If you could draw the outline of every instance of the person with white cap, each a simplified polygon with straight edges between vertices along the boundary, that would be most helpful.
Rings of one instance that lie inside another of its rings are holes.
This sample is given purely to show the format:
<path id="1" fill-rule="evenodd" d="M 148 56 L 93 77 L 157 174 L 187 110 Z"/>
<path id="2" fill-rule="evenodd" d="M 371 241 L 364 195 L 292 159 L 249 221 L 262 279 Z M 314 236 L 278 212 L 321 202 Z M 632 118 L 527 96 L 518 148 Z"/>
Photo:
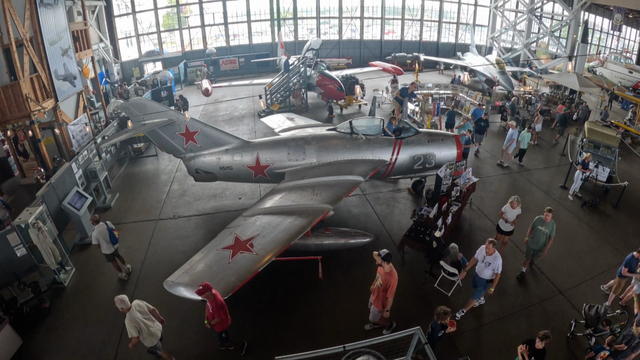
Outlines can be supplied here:
<path id="1" fill-rule="evenodd" d="M 117 309 L 122 313 L 126 314 L 125 319 L 125 326 L 130 340 L 128 346 L 131 349 L 140 342 L 147 347 L 147 352 L 157 357 L 167 360 L 175 359 L 174 357 L 163 349 L 162 344 L 162 328 L 165 320 L 156 308 L 142 300 L 135 300 L 131 303 L 127 295 L 122 294 L 114 297 L 114 302 Z"/>
<path id="2" fill-rule="evenodd" d="M 369 322 L 364 326 L 365 330 L 369 330 L 384 327 L 383 334 L 388 334 L 392 332 L 397 325 L 391 318 L 390 310 L 393 304 L 398 281 L 398 275 L 392 263 L 392 255 L 388 249 L 381 249 L 383 250 L 373 252 L 373 257 L 377 266 L 376 275 L 374 280 L 370 287 L 371 294 L 369 300 Z"/>

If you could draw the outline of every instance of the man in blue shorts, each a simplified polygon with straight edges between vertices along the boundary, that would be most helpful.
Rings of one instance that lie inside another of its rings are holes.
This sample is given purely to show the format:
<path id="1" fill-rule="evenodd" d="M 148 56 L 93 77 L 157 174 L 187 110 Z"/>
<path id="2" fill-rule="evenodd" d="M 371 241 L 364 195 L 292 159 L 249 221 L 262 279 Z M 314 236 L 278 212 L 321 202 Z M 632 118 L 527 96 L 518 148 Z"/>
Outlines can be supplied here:
<path id="1" fill-rule="evenodd" d="M 494 293 L 496 287 L 500 280 L 502 269 L 502 259 L 496 247 L 497 243 L 495 239 L 489 238 L 476 252 L 474 256 L 469 262 L 465 268 L 460 274 L 460 279 L 463 279 L 471 268 L 475 266 L 475 271 L 472 282 L 473 291 L 471 299 L 467 303 L 464 308 L 460 309 L 455 315 L 456 320 L 460 320 L 472 307 L 477 307 L 485 303 L 485 292 L 490 295 Z"/>

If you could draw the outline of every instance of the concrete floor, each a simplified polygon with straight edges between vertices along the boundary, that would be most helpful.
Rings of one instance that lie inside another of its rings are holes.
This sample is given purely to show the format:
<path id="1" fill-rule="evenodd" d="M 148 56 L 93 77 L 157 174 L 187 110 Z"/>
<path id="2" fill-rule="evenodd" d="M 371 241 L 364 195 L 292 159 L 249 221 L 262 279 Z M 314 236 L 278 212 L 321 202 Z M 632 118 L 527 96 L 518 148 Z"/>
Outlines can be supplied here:
<path id="1" fill-rule="evenodd" d="M 615 269 L 627 253 L 637 247 L 638 226 L 635 217 L 640 211 L 640 195 L 630 186 L 618 210 L 612 208 L 612 195 L 598 209 L 580 208 L 578 201 L 568 201 L 566 191 L 559 188 L 567 170 L 567 159 L 559 156 L 560 146 L 551 145 L 552 131 L 546 126 L 541 144 L 530 149 L 525 159 L 526 167 L 503 169 L 495 165 L 505 132 L 493 121 L 480 156 L 469 161 L 480 181 L 471 206 L 464 213 L 461 228 L 454 240 L 469 257 L 486 238 L 494 235 L 497 212 L 511 194 L 521 195 L 524 211 L 511 244 L 502 255 L 504 260 L 503 278 L 493 296 L 459 322 L 459 330 L 441 343 L 439 360 L 468 355 L 473 359 L 513 359 L 518 342 L 542 329 L 550 329 L 555 337 L 549 348 L 551 359 L 583 359 L 585 346 L 581 340 L 565 341 L 567 326 L 583 303 L 605 301 L 597 286 L 612 277 Z M 129 351 L 122 316 L 113 306 L 113 296 L 121 293 L 153 303 L 168 320 L 164 331 L 164 346 L 179 359 L 238 359 L 238 354 L 217 352 L 215 336 L 202 326 L 203 304 L 172 296 L 162 288 L 162 281 L 218 233 L 225 226 L 272 187 L 264 185 L 223 183 L 194 183 L 178 160 L 162 153 L 157 157 L 133 160 L 114 184 L 121 198 L 105 216 L 122 230 L 121 252 L 134 267 L 132 280 L 121 283 L 95 247 L 78 250 L 71 255 L 78 272 L 67 289 L 54 297 L 52 312 L 29 332 L 16 359 L 149 359 L 142 346 Z M 390 248 L 399 260 L 396 244 L 411 223 L 410 216 L 416 202 L 406 191 L 409 181 L 389 182 L 370 181 L 338 205 L 334 216 L 327 220 L 329 225 L 359 228 L 378 236 L 369 247 L 323 254 L 324 281 L 318 279 L 316 262 L 273 262 L 228 300 L 233 319 L 232 338 L 249 340 L 248 359 L 260 359 L 337 345 L 379 335 L 376 331 L 364 332 L 362 328 L 367 318 L 368 288 L 375 270 L 370 254 L 373 249 Z M 457 311 L 470 296 L 470 279 L 449 298 L 433 288 L 434 280 L 423 273 L 426 268 L 422 256 L 409 250 L 404 265 L 396 261 L 400 281 L 392 314 L 401 329 L 429 324 L 435 306 L 445 304 Z M 274 134 L 257 119 L 257 96 L 263 90 L 259 87 L 244 89 L 216 89 L 212 97 L 203 99 L 193 86 L 183 91 L 191 102 L 191 115 L 249 140 Z M 521 285 L 515 280 L 524 251 L 522 239 L 530 220 L 546 206 L 553 206 L 558 227 L 556 244 Z M 636 157 L 625 151 L 619 169 L 622 178 L 635 185 L 640 179 Z M 310 95 L 310 118 L 321 119 L 326 116 L 323 102 Z M 382 88 L 388 79 L 366 74 L 368 97 L 374 88 Z M 355 108 L 337 116 L 336 122 L 362 114 Z M 449 81 L 431 73 L 420 76 L 424 82 Z M 586 184 L 582 192 L 591 195 L 594 188 Z M 410 81 L 408 74 L 400 82 Z"/>

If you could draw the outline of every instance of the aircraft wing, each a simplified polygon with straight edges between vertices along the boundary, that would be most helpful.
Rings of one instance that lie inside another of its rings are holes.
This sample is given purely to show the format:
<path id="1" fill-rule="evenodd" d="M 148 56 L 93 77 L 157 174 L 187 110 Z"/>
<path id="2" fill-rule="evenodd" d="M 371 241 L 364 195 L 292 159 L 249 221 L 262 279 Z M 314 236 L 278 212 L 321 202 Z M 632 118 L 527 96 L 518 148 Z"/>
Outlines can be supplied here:
<path id="1" fill-rule="evenodd" d="M 193 293 L 201 282 L 208 281 L 226 298 L 232 294 L 315 224 L 330 213 L 335 205 L 357 188 L 360 184 L 387 163 L 382 160 L 359 160 L 340 161 L 321 165 L 308 165 L 285 170 L 285 180 L 279 184 L 225 228 L 209 243 L 164 281 L 164 287 L 173 294 L 190 299 L 200 299 Z"/>
<path id="2" fill-rule="evenodd" d="M 250 86 L 265 85 L 270 82 L 273 78 L 261 78 L 263 79 L 242 80 L 226 82 L 216 83 L 212 83 L 212 87 L 215 88 L 227 87 L 231 87 Z"/>
<path id="3" fill-rule="evenodd" d="M 357 68 L 345 69 L 343 70 L 331 71 L 331 74 L 337 77 L 345 75 L 354 75 L 368 72 L 377 71 L 382 71 L 394 75 L 401 75 L 405 73 L 400 67 L 385 62 L 379 61 L 374 61 L 368 63 L 369 67 Z"/>
<path id="4" fill-rule="evenodd" d="M 260 118 L 260 120 L 280 135 L 288 135 L 294 133 L 298 133 L 296 130 L 319 127 L 325 127 L 330 125 L 328 125 L 315 120 L 292 113 L 280 113 Z"/>
<path id="5" fill-rule="evenodd" d="M 447 58 L 436 57 L 430 56 L 421 55 L 421 60 L 423 61 L 427 60 L 428 61 L 432 61 L 441 63 L 445 63 L 462 67 L 469 68 L 470 64 L 463 60 Z"/>
<path id="6" fill-rule="evenodd" d="M 510 73 L 524 73 L 528 76 L 538 77 L 540 75 L 534 71 L 528 68 L 510 66 L 506 66 L 506 71 Z"/>
<path id="7" fill-rule="evenodd" d="M 489 78 L 492 78 L 494 74 L 486 72 L 484 69 L 484 65 L 481 66 L 469 64 L 469 63 L 463 60 L 437 57 L 427 56 L 422 55 L 421 58 L 422 61 L 428 60 L 429 61 L 440 62 L 449 64 L 473 70 L 477 72 L 481 73 Z"/>

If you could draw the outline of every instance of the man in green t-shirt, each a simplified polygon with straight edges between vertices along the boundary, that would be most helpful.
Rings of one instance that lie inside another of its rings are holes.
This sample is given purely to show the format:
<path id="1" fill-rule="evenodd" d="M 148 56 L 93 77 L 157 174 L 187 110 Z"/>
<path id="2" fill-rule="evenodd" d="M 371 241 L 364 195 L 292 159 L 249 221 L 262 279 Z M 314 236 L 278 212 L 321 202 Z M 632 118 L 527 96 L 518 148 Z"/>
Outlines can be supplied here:
<path id="1" fill-rule="evenodd" d="M 529 228 L 527 235 L 524 240 L 526 246 L 525 259 L 520 272 L 517 277 L 518 280 L 522 280 L 530 263 L 534 260 L 546 254 L 553 243 L 556 233 L 556 224 L 553 218 L 553 209 L 550 207 L 546 207 L 543 214 L 535 217 Z"/>

